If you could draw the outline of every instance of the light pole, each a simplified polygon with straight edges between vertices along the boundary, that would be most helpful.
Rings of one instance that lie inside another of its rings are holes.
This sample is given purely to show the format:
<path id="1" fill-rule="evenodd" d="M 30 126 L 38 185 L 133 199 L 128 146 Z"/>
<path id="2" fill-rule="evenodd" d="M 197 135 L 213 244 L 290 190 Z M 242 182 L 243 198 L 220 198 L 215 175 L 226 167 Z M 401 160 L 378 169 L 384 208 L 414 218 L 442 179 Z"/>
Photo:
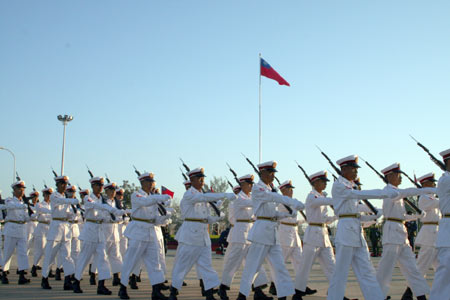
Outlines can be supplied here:
<path id="1" fill-rule="evenodd" d="M 58 115 L 58 120 L 62 122 L 63 126 L 63 137 L 62 154 L 61 167 L 61 171 L 60 175 L 63 175 L 64 171 L 64 161 L 65 143 L 65 138 L 66 126 L 69 122 L 73 120 L 73 116 L 67 115 L 61 116 L 63 115 Z"/>
<path id="2" fill-rule="evenodd" d="M 0 145 L 0 150 L 4 150 L 8 152 L 13 156 L 14 166 L 13 175 L 13 179 L 12 183 L 16 182 L 15 181 L 16 169 L 16 161 L 14 153 L 10 150 L 4 147 L 1 147 Z"/>

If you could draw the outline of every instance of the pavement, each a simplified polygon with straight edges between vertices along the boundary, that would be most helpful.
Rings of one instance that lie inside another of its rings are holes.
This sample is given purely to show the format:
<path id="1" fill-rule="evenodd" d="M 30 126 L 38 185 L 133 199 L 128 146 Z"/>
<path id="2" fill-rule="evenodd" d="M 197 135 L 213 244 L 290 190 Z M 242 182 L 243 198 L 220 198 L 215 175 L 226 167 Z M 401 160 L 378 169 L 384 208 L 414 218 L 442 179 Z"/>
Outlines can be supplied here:
<path id="1" fill-rule="evenodd" d="M 13 258 L 9 278 L 10 284 L 6 285 L 0 284 L 0 299 L 62 299 L 67 300 L 90 299 L 119 299 L 117 295 L 119 287 L 113 287 L 110 280 L 106 281 L 106 285 L 114 293 L 110 296 L 96 295 L 96 286 L 90 286 L 87 271 L 85 273 L 80 285 L 84 292 L 83 294 L 75 294 L 71 291 L 63 291 L 63 281 L 56 281 L 52 278 L 48 279 L 53 290 L 43 290 L 40 286 L 40 270 L 37 278 L 32 278 L 30 274 L 26 276 L 31 279 L 31 283 L 26 285 L 17 285 L 18 275 L 15 274 L 16 266 L 15 256 Z M 313 296 L 303 297 L 307 300 L 321 300 L 326 299 L 326 295 L 328 283 L 318 263 L 313 266 L 308 286 L 319 291 Z M 181 300 L 200 300 L 205 298 L 201 296 L 199 283 L 196 277 L 195 268 L 188 273 L 185 280 L 188 285 L 182 288 L 178 297 Z M 393 277 L 389 294 L 392 300 L 400 300 L 402 294 L 406 287 L 406 282 L 397 265 L 394 270 Z M 134 291 L 128 288 L 128 292 L 131 299 L 151 299 L 151 287 L 145 270 L 142 271 L 142 282 L 138 283 L 139 289 Z M 346 296 L 350 298 L 355 298 L 364 299 L 360 290 L 359 285 L 352 271 L 350 271 L 348 280 Z M 240 269 L 235 276 L 231 289 L 228 293 L 230 300 L 233 300 L 237 298 L 242 269 Z M 213 265 L 220 278 L 223 268 L 223 255 L 213 254 Z M 168 270 L 168 278 L 170 284 L 170 276 L 175 255 L 175 250 L 169 250 L 166 258 Z M 427 275 L 427 280 L 431 288 L 434 273 L 431 269 Z M 287 264 L 288 269 L 294 278 L 294 272 L 292 264 Z M 372 258 L 375 268 L 381 258 Z M 253 299 L 252 294 L 248 299 Z M 167 290 L 164 294 L 169 295 Z M 264 290 L 268 293 L 268 289 Z"/>

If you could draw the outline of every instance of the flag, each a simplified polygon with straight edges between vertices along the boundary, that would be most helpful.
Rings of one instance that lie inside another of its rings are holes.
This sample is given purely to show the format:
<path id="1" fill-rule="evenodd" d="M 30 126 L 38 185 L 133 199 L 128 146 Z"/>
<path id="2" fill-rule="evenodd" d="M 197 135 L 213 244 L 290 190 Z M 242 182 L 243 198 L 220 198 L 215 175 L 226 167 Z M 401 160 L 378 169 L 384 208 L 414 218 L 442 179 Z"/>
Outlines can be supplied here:
<path id="1" fill-rule="evenodd" d="M 290 84 L 273 69 L 263 58 L 260 58 L 260 75 L 261 75 L 274 80 L 278 82 L 280 84 L 278 85 L 283 85 L 290 86 Z"/>
<path id="2" fill-rule="evenodd" d="M 163 186 L 161 186 L 162 194 L 169 195 L 172 199 L 174 195 L 174 194 L 175 193 Z"/>

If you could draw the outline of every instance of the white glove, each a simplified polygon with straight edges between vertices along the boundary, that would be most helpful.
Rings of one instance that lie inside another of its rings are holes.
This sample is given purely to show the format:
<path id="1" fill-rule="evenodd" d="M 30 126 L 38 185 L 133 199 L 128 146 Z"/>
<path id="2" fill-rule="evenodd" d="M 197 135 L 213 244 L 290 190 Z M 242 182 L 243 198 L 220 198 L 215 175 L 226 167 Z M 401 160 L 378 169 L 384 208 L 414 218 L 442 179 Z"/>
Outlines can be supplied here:
<path id="1" fill-rule="evenodd" d="M 295 200 L 293 208 L 298 211 L 304 210 L 305 208 L 304 204 L 299 201 L 295 199 L 296 201 Z"/>
<path id="2" fill-rule="evenodd" d="M 237 198 L 237 196 L 233 193 L 226 193 L 225 196 L 226 199 L 230 201 L 236 200 Z"/>
<path id="3" fill-rule="evenodd" d="M 165 194 L 164 195 L 160 195 L 160 199 L 157 202 L 161 204 L 163 204 L 167 202 L 168 201 L 170 201 L 171 197 L 169 195 Z"/>
<path id="4" fill-rule="evenodd" d="M 377 209 L 377 215 L 376 213 L 377 219 L 378 219 L 382 217 L 383 216 L 383 212 L 382 209 Z"/>
<path id="5" fill-rule="evenodd" d="M 215 202 L 214 203 L 217 208 L 220 208 L 223 203 L 223 201 L 221 200 L 219 200 Z"/>
<path id="6" fill-rule="evenodd" d="M 327 195 L 328 195 L 326 191 L 323 191 L 322 193 L 323 197 L 327 197 Z"/>

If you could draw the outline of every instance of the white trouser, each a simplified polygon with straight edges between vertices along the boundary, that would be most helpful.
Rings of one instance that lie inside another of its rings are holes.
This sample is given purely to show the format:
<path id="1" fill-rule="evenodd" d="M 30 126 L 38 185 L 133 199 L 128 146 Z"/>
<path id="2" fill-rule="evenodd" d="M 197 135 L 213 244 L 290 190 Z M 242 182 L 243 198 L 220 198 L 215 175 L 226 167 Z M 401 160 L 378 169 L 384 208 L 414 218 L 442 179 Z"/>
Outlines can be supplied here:
<path id="1" fill-rule="evenodd" d="M 350 266 L 352 266 L 353 271 L 359 283 L 362 292 L 365 300 L 381 300 L 385 299 L 383 293 L 377 280 L 375 270 L 370 260 L 367 245 L 359 247 L 345 246 L 338 243 L 336 246 L 336 261 L 335 270 L 331 278 L 329 286 L 327 300 L 342 300 L 344 296 Z"/>
<path id="2" fill-rule="evenodd" d="M 240 285 L 240 291 L 243 295 L 248 296 L 250 292 L 254 276 L 260 269 L 263 262 L 267 258 L 274 275 L 274 280 L 277 291 L 278 298 L 288 296 L 294 294 L 294 288 L 293 283 L 284 263 L 282 251 L 280 245 L 266 245 L 253 242 L 249 247 Z"/>
<path id="3" fill-rule="evenodd" d="M 19 271 L 28 269 L 29 268 L 27 252 L 27 243 L 26 238 L 19 238 L 15 237 L 5 236 L 3 255 L 3 262 L 2 260 L 3 271 L 9 271 L 10 261 L 15 248 L 17 253 L 17 262 Z"/>
<path id="4" fill-rule="evenodd" d="M 159 257 L 158 252 L 158 246 L 155 242 L 144 241 L 129 239 L 128 247 L 124 258 L 122 267 L 121 272 L 121 283 L 126 286 L 128 285 L 128 280 L 130 275 L 135 268 L 141 266 L 141 261 L 143 261 L 146 267 L 149 279 L 152 285 L 156 285 L 165 281 L 165 277 Z"/>
<path id="5" fill-rule="evenodd" d="M 417 260 L 417 267 L 421 274 L 426 278 L 426 274 L 431 266 L 433 266 L 434 270 L 436 270 L 438 266 L 438 261 L 437 259 L 438 251 L 435 246 L 422 245 L 420 249 Z"/>
<path id="6" fill-rule="evenodd" d="M 34 236 L 33 234 L 29 234 L 27 238 L 27 256 L 30 256 L 31 252 L 32 247 L 33 249 L 34 242 L 35 238 L 34 240 Z"/>
<path id="7" fill-rule="evenodd" d="M 62 260 L 62 265 L 64 269 L 64 275 L 66 276 L 74 274 L 75 266 L 70 254 L 71 242 L 70 240 L 58 241 L 51 240 L 47 240 L 44 252 L 44 260 L 42 270 L 42 276 L 46 278 L 48 277 L 50 266 L 55 259 L 56 256 L 59 250 L 61 252 L 60 256 Z"/>
<path id="8" fill-rule="evenodd" d="M 438 249 L 438 267 L 436 271 L 432 287 L 430 296 L 430 300 L 446 300 L 450 299 L 450 247 L 443 247 Z"/>
<path id="9" fill-rule="evenodd" d="M 285 264 L 286 264 L 290 259 L 294 267 L 294 270 L 298 270 L 300 263 L 302 259 L 302 248 L 300 247 L 296 247 L 282 246 L 282 251 Z"/>
<path id="10" fill-rule="evenodd" d="M 234 276 L 237 271 L 241 265 L 245 264 L 245 260 L 250 244 L 238 243 L 229 243 L 225 254 L 223 266 L 224 266 L 221 283 L 229 287 L 230 287 Z M 258 287 L 268 283 L 269 282 L 263 265 L 262 264 L 259 270 L 253 283 L 255 287 Z"/>
<path id="11" fill-rule="evenodd" d="M 121 272 L 122 266 L 122 259 L 119 248 L 120 247 L 119 242 L 110 241 L 106 241 L 106 249 L 107 259 L 109 262 L 112 274 L 117 273 Z"/>
<path id="12" fill-rule="evenodd" d="M 386 297 L 389 291 L 393 270 L 397 262 L 398 262 L 401 271 L 405 277 L 408 283 L 408 284 L 415 296 L 421 296 L 429 293 L 430 289 L 425 279 L 418 269 L 416 263 L 415 257 L 410 246 L 406 244 L 399 245 L 391 244 L 384 244 L 383 247 L 382 257 L 378 265 L 377 272 L 377 279 L 385 297 Z"/>
<path id="13" fill-rule="evenodd" d="M 82 278 L 83 272 L 88 263 L 90 262 L 92 257 L 94 256 L 94 262 L 96 266 L 98 273 L 98 279 L 101 280 L 110 279 L 111 277 L 110 267 L 108 262 L 106 258 L 105 242 L 98 242 L 82 241 L 81 246 L 81 250 L 79 255 L 75 272 L 75 277 L 78 281 Z M 64 269 L 65 272 L 65 266 Z"/>
<path id="14" fill-rule="evenodd" d="M 128 239 L 126 237 L 122 236 L 122 238 L 120 240 L 120 251 L 122 258 L 124 257 L 126 252 L 128 241 Z"/>
<path id="15" fill-rule="evenodd" d="M 165 252 L 164 243 L 164 239 L 160 239 L 159 241 L 158 239 L 158 246 L 159 260 L 161 264 L 161 268 L 163 269 L 164 274 L 166 274 L 166 269 Z"/>
<path id="16" fill-rule="evenodd" d="M 75 264 L 76 265 L 79 254 L 81 250 L 81 243 L 79 239 L 77 238 L 72 238 L 71 245 L 71 256 Z"/>
<path id="17" fill-rule="evenodd" d="M 44 250 L 46 245 L 46 237 L 44 236 L 35 236 L 34 239 L 34 244 L 33 261 L 33 265 L 38 266 L 40 261 L 44 254 Z"/>
<path id="18" fill-rule="evenodd" d="M 303 245 L 302 259 L 300 262 L 299 267 L 295 269 L 296 273 L 295 284 L 296 289 L 304 292 L 306 289 L 310 272 L 317 256 L 322 269 L 326 276 L 328 281 L 330 282 L 333 273 L 335 269 L 335 259 L 332 247 L 318 247 L 310 245 L 306 243 Z"/>
<path id="19" fill-rule="evenodd" d="M 219 285 L 220 283 L 217 273 L 213 268 L 212 264 L 211 247 L 209 246 L 196 246 L 179 243 L 176 254 L 174 265 L 172 272 L 172 286 L 179 290 L 182 286 L 183 281 L 185 277 L 195 264 L 197 264 L 197 269 L 204 285 L 204 289 L 208 290 Z"/>

